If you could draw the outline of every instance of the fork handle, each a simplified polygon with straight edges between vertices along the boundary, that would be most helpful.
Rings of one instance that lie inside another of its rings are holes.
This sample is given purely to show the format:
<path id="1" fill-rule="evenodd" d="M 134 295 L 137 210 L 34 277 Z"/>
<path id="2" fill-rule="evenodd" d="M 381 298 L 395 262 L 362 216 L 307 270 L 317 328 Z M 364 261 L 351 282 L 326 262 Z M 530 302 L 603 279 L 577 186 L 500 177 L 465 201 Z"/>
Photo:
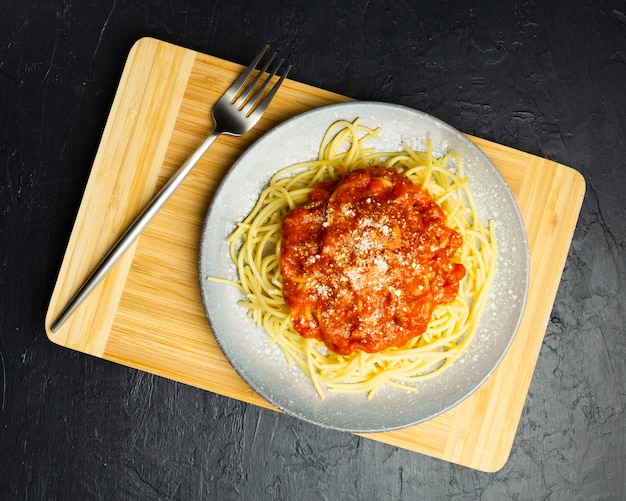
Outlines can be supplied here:
<path id="1" fill-rule="evenodd" d="M 176 190 L 203 156 L 214 141 L 221 133 L 215 129 L 179 169 L 153 199 L 148 204 L 115 244 L 73 297 L 51 327 L 51 332 L 56 332 L 104 278 L 115 264 L 129 248 Z"/>

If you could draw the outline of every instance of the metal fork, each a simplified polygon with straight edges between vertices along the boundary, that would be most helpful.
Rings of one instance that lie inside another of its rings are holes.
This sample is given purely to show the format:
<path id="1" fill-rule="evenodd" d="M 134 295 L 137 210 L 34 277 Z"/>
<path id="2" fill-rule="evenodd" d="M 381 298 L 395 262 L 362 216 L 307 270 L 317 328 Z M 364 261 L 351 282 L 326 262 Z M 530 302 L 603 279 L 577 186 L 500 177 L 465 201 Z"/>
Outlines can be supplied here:
<path id="1" fill-rule="evenodd" d="M 252 75 L 270 46 L 266 45 L 253 61 L 226 91 L 214 106 L 212 112 L 215 128 L 202 144 L 179 169 L 176 173 L 150 202 L 117 242 L 70 301 L 51 327 L 52 332 L 57 331 L 100 282 L 115 264 L 134 242 L 149 223 L 181 184 L 218 136 L 224 134 L 239 136 L 247 132 L 256 125 L 291 69 L 290 64 L 269 90 L 267 86 L 283 65 L 285 59 L 280 59 L 267 73 L 276 57 L 276 53 L 271 54 L 266 62 L 252 79 Z"/>

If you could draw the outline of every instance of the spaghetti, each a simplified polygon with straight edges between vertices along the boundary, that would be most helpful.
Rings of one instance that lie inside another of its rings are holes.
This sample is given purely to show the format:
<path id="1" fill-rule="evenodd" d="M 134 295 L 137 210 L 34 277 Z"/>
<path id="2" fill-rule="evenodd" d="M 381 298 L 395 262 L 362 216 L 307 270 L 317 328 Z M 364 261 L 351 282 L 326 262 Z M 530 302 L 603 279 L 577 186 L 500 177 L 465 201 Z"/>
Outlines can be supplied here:
<path id="1" fill-rule="evenodd" d="M 495 274 L 496 244 L 492 221 L 486 227 L 478 217 L 460 156 L 452 151 L 438 159 L 433 155 L 431 141 L 427 142 L 426 151 L 416 151 L 403 142 L 404 150 L 399 152 L 378 151 L 366 143 L 379 139 L 380 130 L 363 126 L 358 118 L 353 122 L 341 120 L 330 126 L 322 140 L 317 159 L 292 165 L 282 169 L 273 176 L 250 213 L 237 227 L 229 239 L 231 258 L 237 267 L 239 282 L 211 277 L 207 278 L 237 286 L 246 297 L 239 304 L 248 309 L 249 315 L 281 349 L 289 363 L 296 363 L 308 376 L 322 399 L 326 392 L 367 393 L 369 399 L 384 385 L 415 391 L 415 382 L 437 375 L 458 358 L 470 342 L 486 304 L 488 293 Z M 335 180 L 344 169 L 348 172 L 374 166 L 391 169 L 406 177 L 415 185 L 427 191 L 445 213 L 447 225 L 462 236 L 462 243 L 453 259 L 466 269 L 465 277 L 460 281 L 457 295 L 452 301 L 435 308 L 423 334 L 412 338 L 402 346 L 393 346 L 374 353 L 358 350 L 342 355 L 330 350 L 319 339 L 303 337 L 296 331 L 283 294 L 283 279 L 280 266 L 282 236 L 281 227 L 288 212 L 303 205 L 316 184 Z"/>

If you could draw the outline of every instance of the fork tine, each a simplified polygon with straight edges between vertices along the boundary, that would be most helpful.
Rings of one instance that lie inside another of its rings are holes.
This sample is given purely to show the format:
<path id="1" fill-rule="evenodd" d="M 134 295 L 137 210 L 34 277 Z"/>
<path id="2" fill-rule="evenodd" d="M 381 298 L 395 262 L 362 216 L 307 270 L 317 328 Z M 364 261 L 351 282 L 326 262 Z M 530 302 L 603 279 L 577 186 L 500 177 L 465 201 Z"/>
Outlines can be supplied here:
<path id="1" fill-rule="evenodd" d="M 250 75 L 264 55 L 270 45 L 266 44 L 263 48 L 250 64 L 239 76 L 235 81 L 227 90 L 225 93 L 229 98 L 231 102 L 237 97 L 245 84 Z"/>
<path id="2" fill-rule="evenodd" d="M 276 75 L 285 60 L 281 59 L 270 74 L 265 80 L 257 91 L 254 96 L 251 96 L 248 102 L 245 106 L 244 111 L 245 115 L 249 117 L 259 115 L 263 113 L 273 98 L 279 88 L 287 76 L 292 66 L 289 65 L 279 79 L 264 97 L 263 92 L 272 78 Z"/>
<path id="3" fill-rule="evenodd" d="M 240 103 L 237 107 L 240 111 L 244 106 L 250 99 L 250 97 L 262 76 L 263 76 L 275 58 L 277 54 L 275 51 L 270 57 L 261 70 L 260 69 L 253 81 L 246 87 L 246 89 L 240 92 L 231 103 L 232 104 L 240 100 Z M 264 83 L 260 90 L 262 90 L 265 84 Z"/>
<path id="4" fill-rule="evenodd" d="M 285 60 L 281 58 L 280 60 L 273 70 L 265 79 L 260 86 L 256 89 L 253 87 L 258 83 L 261 73 L 258 74 L 256 78 L 247 91 L 246 99 L 241 104 L 238 108 L 247 116 L 255 104 L 257 102 L 270 81 L 276 74 L 278 70 Z M 267 66 L 263 69 L 263 73 L 266 71 L 269 65 L 265 65 Z M 270 63 L 274 58 L 276 53 L 273 53 Z"/>

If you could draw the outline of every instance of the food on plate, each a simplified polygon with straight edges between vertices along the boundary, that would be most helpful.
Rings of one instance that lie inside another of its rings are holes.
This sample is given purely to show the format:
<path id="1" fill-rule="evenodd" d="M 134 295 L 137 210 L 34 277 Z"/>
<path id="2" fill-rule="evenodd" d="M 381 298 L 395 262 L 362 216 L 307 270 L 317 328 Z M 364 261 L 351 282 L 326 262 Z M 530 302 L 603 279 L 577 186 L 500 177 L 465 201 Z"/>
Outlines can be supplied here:
<path id="1" fill-rule="evenodd" d="M 375 353 L 391 347 L 401 347 L 412 338 L 424 333 L 436 305 L 450 303 L 457 295 L 460 281 L 465 275 L 465 266 L 453 260 L 463 241 L 460 234 L 445 224 L 445 214 L 428 193 L 392 168 L 374 166 L 341 173 L 335 180 L 318 183 L 310 193 L 306 204 L 290 211 L 283 220 L 280 262 L 283 279 L 283 292 L 295 330 L 303 336 L 320 340 L 331 350 L 340 355 L 349 355 L 356 350 Z"/>
<path id="2" fill-rule="evenodd" d="M 328 392 L 366 393 L 370 399 L 385 385 L 416 391 L 418 381 L 435 376 L 455 361 L 471 341 L 487 299 L 494 276 L 497 251 L 493 221 L 485 225 L 478 216 L 460 156 L 452 150 L 439 158 L 433 154 L 430 139 L 420 149 L 403 142 L 401 151 L 387 151 L 380 146 L 381 130 L 368 127 L 356 121 L 340 120 L 330 126 L 322 140 L 317 158 L 280 169 L 271 179 L 248 216 L 240 222 L 230 238 L 230 255 L 237 268 L 237 282 L 213 277 L 208 278 L 236 285 L 246 297 L 239 302 L 282 350 L 288 362 L 297 364 L 310 378 L 321 398 Z"/>

